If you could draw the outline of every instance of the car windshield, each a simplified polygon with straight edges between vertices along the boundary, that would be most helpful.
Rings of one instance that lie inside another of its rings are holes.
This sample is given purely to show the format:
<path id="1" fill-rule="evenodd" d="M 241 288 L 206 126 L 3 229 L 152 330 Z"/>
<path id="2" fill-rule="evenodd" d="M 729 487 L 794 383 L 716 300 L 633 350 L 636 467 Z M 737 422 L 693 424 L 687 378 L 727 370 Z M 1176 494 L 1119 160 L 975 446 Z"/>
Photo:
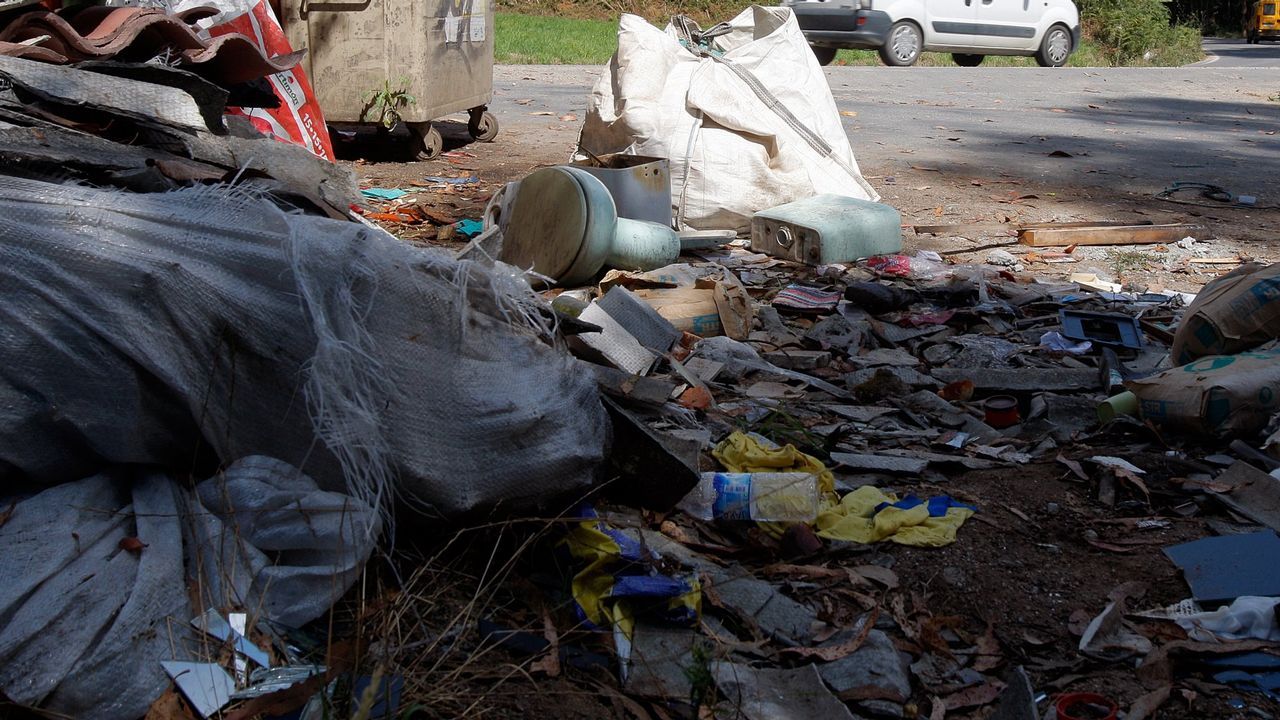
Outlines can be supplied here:
<path id="1" fill-rule="evenodd" d="M 1276 3 L 1268 3 L 1263 6 L 1263 15 L 1276 15 Z"/>

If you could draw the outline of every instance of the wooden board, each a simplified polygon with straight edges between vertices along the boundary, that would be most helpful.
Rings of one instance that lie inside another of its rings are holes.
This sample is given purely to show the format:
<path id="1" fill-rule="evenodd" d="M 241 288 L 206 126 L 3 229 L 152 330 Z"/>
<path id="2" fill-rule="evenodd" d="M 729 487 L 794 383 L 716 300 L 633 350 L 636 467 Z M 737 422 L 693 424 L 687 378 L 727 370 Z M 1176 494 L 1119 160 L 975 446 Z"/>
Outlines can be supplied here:
<path id="1" fill-rule="evenodd" d="M 1028 229 L 1083 228 L 1114 227 L 1125 227 L 1137 225 L 1151 225 L 1151 222 L 1131 223 L 1091 222 L 1047 222 L 1043 223 L 982 223 L 919 225 L 911 226 L 916 234 L 941 235 L 996 234 L 1015 234 Z"/>
<path id="2" fill-rule="evenodd" d="M 1083 227 L 1046 226 L 1025 228 L 1018 234 L 1021 244 L 1036 247 L 1061 247 L 1075 245 L 1138 245 L 1176 242 L 1191 233 L 1200 230 L 1200 226 L 1185 224 L 1165 225 L 1130 225 L 1116 226 L 1094 225 Z"/>

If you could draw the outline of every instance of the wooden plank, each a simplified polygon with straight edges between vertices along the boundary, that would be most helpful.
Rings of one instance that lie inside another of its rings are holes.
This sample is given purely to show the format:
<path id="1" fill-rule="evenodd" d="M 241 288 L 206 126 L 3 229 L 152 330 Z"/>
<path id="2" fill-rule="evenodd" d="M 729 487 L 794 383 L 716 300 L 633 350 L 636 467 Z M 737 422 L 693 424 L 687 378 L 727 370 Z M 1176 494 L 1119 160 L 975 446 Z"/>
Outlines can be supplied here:
<path id="1" fill-rule="evenodd" d="M 1244 261 L 1239 258 L 1223 258 L 1193 258 L 1189 259 L 1189 263 L 1193 264 L 1210 265 L 1241 265 Z"/>
<path id="2" fill-rule="evenodd" d="M 1141 225 L 1107 226 L 1097 225 L 1076 228 L 1061 227 L 1028 228 L 1018 233 L 1021 244 L 1035 247 L 1055 247 L 1075 245 L 1134 245 L 1176 242 L 1191 233 L 1200 230 L 1200 226 L 1187 224 Z"/>
<path id="3" fill-rule="evenodd" d="M 1149 221 L 1136 223 L 1102 222 L 1077 222 L 1011 223 L 980 223 L 917 225 L 912 226 L 916 234 L 939 235 L 992 234 L 1014 234 L 1029 229 L 1124 227 L 1142 225 L 1149 226 L 1153 224 Z"/>
<path id="4" fill-rule="evenodd" d="M 1153 221 L 1126 222 L 1072 221 L 1074 222 L 1055 222 L 1023 223 L 1019 225 L 1019 229 L 1043 229 L 1066 228 L 1098 228 L 1117 227 L 1150 226 L 1154 225 Z"/>
<path id="5" fill-rule="evenodd" d="M 973 223 L 969 224 L 913 225 L 914 234 L 939 235 L 997 234 L 1012 234 L 1020 229 L 1018 225 L 1007 223 Z"/>

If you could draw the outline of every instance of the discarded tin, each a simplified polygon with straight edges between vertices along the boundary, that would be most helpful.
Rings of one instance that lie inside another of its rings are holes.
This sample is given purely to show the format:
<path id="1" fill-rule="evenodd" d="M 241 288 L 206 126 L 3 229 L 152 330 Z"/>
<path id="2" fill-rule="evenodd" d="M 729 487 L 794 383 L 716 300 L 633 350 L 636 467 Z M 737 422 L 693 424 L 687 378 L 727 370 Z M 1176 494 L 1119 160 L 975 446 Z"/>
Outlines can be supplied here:
<path id="1" fill-rule="evenodd" d="M 1116 720 L 1119 705 L 1104 696 L 1093 693 L 1069 693 L 1061 696 L 1055 704 L 1057 720 Z"/>
<path id="2" fill-rule="evenodd" d="M 231 695 L 231 700 L 245 700 L 273 693 L 293 686 L 315 676 L 322 675 L 326 672 L 326 667 L 319 665 L 290 665 L 268 668 L 260 668 L 253 671 L 250 676 L 250 686 Z"/>
<path id="3" fill-rule="evenodd" d="M 896 253 L 902 249 L 901 214 L 891 206 L 844 196 L 826 194 L 799 200 L 756 213 L 751 223 L 751 250 L 778 257 L 814 265 L 848 262 L 877 255 Z"/>
<path id="4" fill-rule="evenodd" d="M 1004 395 L 997 395 L 987 399 L 984 404 L 985 415 L 984 420 L 987 425 L 997 429 L 1007 428 L 1020 422 L 1020 415 L 1017 399 L 1012 396 Z"/>
<path id="5" fill-rule="evenodd" d="M 664 158 L 622 154 L 609 154 L 573 164 L 600 180 L 613 196 L 619 217 L 670 225 L 672 218 L 672 209 L 669 161 Z"/>

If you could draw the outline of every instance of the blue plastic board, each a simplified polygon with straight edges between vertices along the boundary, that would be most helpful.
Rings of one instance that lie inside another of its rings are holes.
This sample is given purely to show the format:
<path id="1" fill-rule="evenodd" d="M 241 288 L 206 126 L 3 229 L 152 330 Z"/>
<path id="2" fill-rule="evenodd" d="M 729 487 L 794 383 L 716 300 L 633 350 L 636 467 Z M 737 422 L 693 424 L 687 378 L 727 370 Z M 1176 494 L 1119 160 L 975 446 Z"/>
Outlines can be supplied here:
<path id="1" fill-rule="evenodd" d="M 1280 539 L 1274 531 L 1265 530 L 1249 534 L 1212 537 L 1165 548 L 1164 552 L 1182 571 L 1195 599 L 1202 603 L 1225 603 L 1241 596 L 1280 596 Z"/>

